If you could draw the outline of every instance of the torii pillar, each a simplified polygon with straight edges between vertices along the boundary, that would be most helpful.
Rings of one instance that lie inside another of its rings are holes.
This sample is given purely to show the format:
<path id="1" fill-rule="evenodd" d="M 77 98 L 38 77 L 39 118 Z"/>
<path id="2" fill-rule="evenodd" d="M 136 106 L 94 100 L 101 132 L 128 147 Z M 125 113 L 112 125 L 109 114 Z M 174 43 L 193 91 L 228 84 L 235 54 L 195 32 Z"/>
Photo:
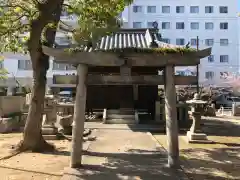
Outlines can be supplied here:
<path id="1" fill-rule="evenodd" d="M 175 70 L 173 65 L 167 65 L 165 68 L 164 72 L 165 84 L 165 105 L 166 125 L 167 142 L 168 152 L 168 166 L 172 168 L 178 167 L 179 165 L 179 152 L 178 131 L 177 113 L 176 100 L 176 89 L 174 80 L 175 78 Z"/>
<path id="2" fill-rule="evenodd" d="M 125 64 L 125 60 L 118 57 L 115 53 L 95 52 L 78 52 L 73 55 L 68 53 L 61 49 L 57 49 L 44 46 L 42 47 L 44 54 L 54 57 L 60 61 L 57 62 L 62 63 L 77 64 L 77 87 L 76 98 L 74 108 L 73 126 L 72 137 L 72 146 L 71 155 L 70 168 L 76 168 L 82 165 L 82 154 L 83 140 L 84 126 L 85 118 L 86 100 L 87 86 L 86 88 L 88 71 L 88 66 L 115 66 L 119 67 Z"/>
<path id="3" fill-rule="evenodd" d="M 87 89 L 86 84 L 87 77 L 88 71 L 88 66 L 84 64 L 78 64 L 77 69 L 77 81 L 76 96 L 74 108 L 73 126 L 72 137 L 72 147 L 71 156 L 70 167 L 72 168 L 76 168 L 81 166 L 82 162 L 82 156 L 83 140 L 84 126 L 85 118 L 86 98 Z"/>

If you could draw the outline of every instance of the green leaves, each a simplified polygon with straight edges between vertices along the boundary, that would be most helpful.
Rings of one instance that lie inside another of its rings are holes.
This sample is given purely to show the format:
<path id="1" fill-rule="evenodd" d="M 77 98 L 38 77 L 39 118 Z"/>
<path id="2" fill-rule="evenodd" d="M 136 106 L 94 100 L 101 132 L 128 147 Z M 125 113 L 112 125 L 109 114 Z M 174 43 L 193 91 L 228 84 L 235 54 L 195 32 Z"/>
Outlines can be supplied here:
<path id="1" fill-rule="evenodd" d="M 80 44 L 86 43 L 90 41 L 93 42 L 97 41 L 100 37 L 112 32 L 116 31 L 119 27 L 119 23 L 118 18 L 119 14 L 124 10 L 125 6 L 131 4 L 133 0 L 68 0 L 63 9 L 70 14 L 74 14 L 77 18 L 78 24 L 78 28 L 74 31 L 73 36 L 76 42 Z M 25 34 L 28 34 L 30 30 L 29 22 L 33 21 L 35 19 L 39 16 L 39 9 L 44 2 L 33 0 L 0 0 L 0 52 L 8 51 L 19 52 L 26 52 L 26 44 L 28 37 L 24 38 Z M 42 32 L 42 41 L 44 41 L 44 32 Z M 49 23 L 47 26 L 52 26 L 54 25 Z"/>
<path id="2" fill-rule="evenodd" d="M 9 74 L 7 70 L 3 68 L 0 68 L 0 79 L 6 79 L 7 78 L 7 74 Z M 0 64 L 2 64 L 4 60 L 4 57 L 2 56 L 0 56 Z"/>
<path id="3" fill-rule="evenodd" d="M 173 48 L 175 47 L 169 47 L 151 48 L 139 48 L 135 47 L 137 48 L 130 48 L 118 49 L 120 48 L 112 49 L 102 50 L 98 50 L 96 51 L 103 52 L 121 53 L 123 52 L 132 53 L 140 53 L 147 54 L 147 53 L 154 54 L 152 53 L 159 54 L 164 54 L 162 55 L 169 54 L 182 54 L 187 53 L 196 52 L 196 49 L 181 47 Z M 75 53 L 84 51 L 84 47 L 78 46 L 80 47 L 74 48 L 66 49 L 64 50 L 70 53 Z"/>
<path id="4" fill-rule="evenodd" d="M 34 0 L 9 0 L 7 1 L 0 1 L 0 10 L 1 14 L 0 19 L 0 52 L 25 52 L 26 50 L 25 41 L 21 41 L 25 33 L 29 32 L 30 27 L 29 26 L 28 22 L 34 19 L 37 15 L 37 10 L 36 5 Z"/>
<path id="5" fill-rule="evenodd" d="M 109 33 L 116 31 L 120 27 L 118 17 L 120 13 L 124 10 L 125 6 L 131 4 L 133 0 L 69 0 L 67 4 L 65 4 L 63 10 L 66 10 L 69 14 L 73 14 L 77 17 L 78 27 L 73 33 L 73 37 L 77 43 L 82 44 L 90 42 L 95 42 L 101 37 Z M 29 23 L 38 17 L 40 8 L 41 2 L 34 0 L 10 0 L 6 1 L 0 0 L 0 14 L 1 12 L 0 21 L 0 52 L 8 51 L 19 52 L 27 52 L 26 43 L 28 39 L 25 35 L 29 33 L 30 29 Z M 44 32 L 42 32 L 42 41 L 44 41 Z M 56 26 L 50 23 L 46 26 Z"/>
<path id="6" fill-rule="evenodd" d="M 123 11 L 126 6 L 132 3 L 132 0 L 69 0 L 69 4 L 66 6 L 69 13 L 77 14 L 78 20 L 78 24 L 79 26 L 74 33 L 73 36 L 76 42 L 80 44 L 88 43 L 90 41 L 94 43 L 101 37 L 111 32 L 115 31 L 120 27 L 118 19 L 119 14 Z"/>

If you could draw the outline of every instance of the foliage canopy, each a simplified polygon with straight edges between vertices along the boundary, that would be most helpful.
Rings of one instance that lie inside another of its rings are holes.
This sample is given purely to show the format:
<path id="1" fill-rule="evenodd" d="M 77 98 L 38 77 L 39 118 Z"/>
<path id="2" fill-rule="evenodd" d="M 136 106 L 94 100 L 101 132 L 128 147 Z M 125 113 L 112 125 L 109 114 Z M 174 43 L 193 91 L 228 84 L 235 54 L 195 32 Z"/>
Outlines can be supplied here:
<path id="1" fill-rule="evenodd" d="M 119 22 L 118 17 L 120 13 L 124 10 L 125 6 L 131 4 L 133 0 L 69 0 L 63 3 L 63 11 L 67 11 L 68 15 L 73 16 L 77 18 L 77 22 L 76 26 L 72 26 L 60 20 L 59 25 L 61 31 L 66 32 L 71 32 L 72 36 L 77 43 L 80 44 L 98 39 L 100 35 L 101 36 L 114 31 L 119 27 Z M 39 14 L 42 12 L 40 8 L 42 4 L 46 3 L 47 0 L 0 0 L 0 14 L 1 12 L 0 21 L 0 52 L 27 52 L 26 44 L 30 31 L 31 31 L 30 22 L 39 17 Z M 43 30 L 41 38 L 43 42 L 46 38 Z M 47 26 L 54 26 L 53 22 L 48 22 Z"/>

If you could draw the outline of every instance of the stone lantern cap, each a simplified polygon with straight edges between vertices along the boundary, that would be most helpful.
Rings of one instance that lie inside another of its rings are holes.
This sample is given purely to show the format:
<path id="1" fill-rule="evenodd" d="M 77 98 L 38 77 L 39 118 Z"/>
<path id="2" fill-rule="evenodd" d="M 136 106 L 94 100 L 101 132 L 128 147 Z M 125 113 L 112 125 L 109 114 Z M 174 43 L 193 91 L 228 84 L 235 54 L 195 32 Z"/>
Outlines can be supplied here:
<path id="1" fill-rule="evenodd" d="M 47 88 L 46 93 L 46 95 L 52 95 L 53 93 L 51 88 Z"/>
<path id="2" fill-rule="evenodd" d="M 45 95 L 45 99 L 54 99 L 54 95 Z"/>
<path id="3" fill-rule="evenodd" d="M 200 99 L 200 95 L 197 93 L 195 93 L 194 96 L 195 97 L 191 100 L 185 102 L 188 104 L 206 104 L 207 102 L 208 101 L 204 101 Z"/>

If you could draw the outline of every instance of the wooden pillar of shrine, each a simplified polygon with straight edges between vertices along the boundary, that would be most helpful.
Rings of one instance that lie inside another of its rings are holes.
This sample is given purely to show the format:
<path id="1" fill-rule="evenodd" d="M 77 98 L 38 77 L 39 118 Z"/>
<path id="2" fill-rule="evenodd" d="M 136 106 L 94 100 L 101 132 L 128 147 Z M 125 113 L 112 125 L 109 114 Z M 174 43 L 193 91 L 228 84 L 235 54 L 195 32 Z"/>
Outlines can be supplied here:
<path id="1" fill-rule="evenodd" d="M 171 167 L 177 167 L 179 164 L 179 152 L 178 133 L 177 110 L 176 105 L 176 91 L 174 79 L 175 73 L 174 66 L 172 65 L 167 65 L 165 69 L 165 74 L 164 72 L 165 78 L 165 106 L 166 126 L 167 139 L 168 153 L 168 166 Z"/>
<path id="2" fill-rule="evenodd" d="M 84 129 L 85 116 L 86 100 L 86 80 L 88 71 L 88 67 L 86 65 L 80 64 L 79 64 L 77 68 L 77 88 L 75 104 L 74 109 L 73 125 L 72 136 L 72 145 L 71 158 L 70 167 L 75 168 L 81 166 L 82 158 L 83 137 Z"/>

